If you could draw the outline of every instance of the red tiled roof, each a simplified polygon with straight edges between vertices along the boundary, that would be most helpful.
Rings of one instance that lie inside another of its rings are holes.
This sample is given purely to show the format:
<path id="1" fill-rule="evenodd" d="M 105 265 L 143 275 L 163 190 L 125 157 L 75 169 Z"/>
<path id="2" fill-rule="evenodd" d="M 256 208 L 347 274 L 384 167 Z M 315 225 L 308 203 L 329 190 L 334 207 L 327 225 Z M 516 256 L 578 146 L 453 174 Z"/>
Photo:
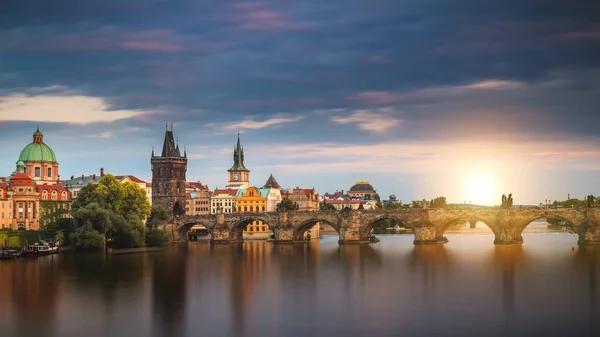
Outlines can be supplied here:
<path id="1" fill-rule="evenodd" d="M 31 178 L 26 174 L 22 173 L 18 173 L 16 174 L 10 178 L 10 181 L 11 185 L 14 184 L 31 184 L 33 183 Z"/>
<path id="2" fill-rule="evenodd" d="M 359 204 L 362 202 L 359 200 L 325 200 L 324 204 Z"/>
<path id="3" fill-rule="evenodd" d="M 52 200 L 50 196 L 48 196 L 48 199 L 44 199 L 46 200 L 55 201 L 67 201 L 71 200 L 71 195 L 68 191 L 64 186 L 56 185 L 36 185 L 36 190 L 39 194 L 41 200 L 43 191 L 47 191 L 49 195 L 52 191 L 57 191 L 57 198 L 56 200 Z M 62 199 L 62 192 L 67 192 L 66 197 L 66 199 Z"/>
<path id="4" fill-rule="evenodd" d="M 233 189 L 215 189 L 217 190 L 213 191 L 213 195 L 220 194 L 228 194 L 234 196 L 238 195 L 237 194 L 237 190 Z"/>
<path id="5" fill-rule="evenodd" d="M 126 178 L 130 178 L 128 179 L 136 183 L 146 183 L 146 182 L 142 180 L 135 176 L 131 175 L 121 175 L 119 176 L 115 176 L 116 179 L 120 181 L 121 180 L 125 179 Z"/>
<path id="6" fill-rule="evenodd" d="M 146 185 L 148 187 L 152 187 L 152 183 L 151 182 L 147 182 Z"/>

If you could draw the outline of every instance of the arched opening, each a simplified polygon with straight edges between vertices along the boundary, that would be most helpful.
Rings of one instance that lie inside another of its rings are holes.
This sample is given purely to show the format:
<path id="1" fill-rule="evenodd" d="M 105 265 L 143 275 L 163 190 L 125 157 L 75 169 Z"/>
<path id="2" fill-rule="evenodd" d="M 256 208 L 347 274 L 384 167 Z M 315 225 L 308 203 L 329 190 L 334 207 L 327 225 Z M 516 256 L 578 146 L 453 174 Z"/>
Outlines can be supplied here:
<path id="1" fill-rule="evenodd" d="M 200 224 L 196 224 L 191 227 L 187 233 L 187 237 L 189 241 L 199 241 L 210 240 L 211 236 L 209 231 L 208 228 L 203 225 Z"/>
<path id="2" fill-rule="evenodd" d="M 413 234 L 413 228 L 408 224 L 400 217 L 391 216 L 385 215 L 387 216 L 382 216 L 376 219 L 370 223 L 363 229 L 363 233 L 370 234 Z"/>
<path id="3" fill-rule="evenodd" d="M 558 215 L 549 215 L 545 216 L 540 216 L 528 219 L 524 222 L 523 226 L 520 230 L 522 231 L 522 235 L 529 236 L 539 236 L 541 240 L 565 240 L 571 237 L 573 241 L 577 241 L 578 237 L 578 230 L 577 226 L 567 219 Z M 553 236 L 555 235 L 559 235 L 559 237 Z"/>
<path id="4" fill-rule="evenodd" d="M 304 222 L 295 230 L 293 240 L 299 242 L 309 240 L 318 239 L 322 236 L 335 236 L 339 237 L 339 229 L 337 225 L 333 223 L 326 220 L 320 219 L 311 219 Z"/>
<path id="5" fill-rule="evenodd" d="M 195 222 L 192 222 L 181 225 L 177 230 L 177 232 L 179 239 L 184 240 L 192 241 L 209 240 L 211 239 L 210 229 L 206 226 L 202 224 Z"/>
<path id="6" fill-rule="evenodd" d="M 461 216 L 452 219 L 446 222 L 442 227 L 444 234 L 467 235 L 494 235 L 493 231 L 485 221 L 485 220 L 477 217 L 473 217 Z"/>
<path id="7" fill-rule="evenodd" d="M 274 239 L 275 231 L 268 223 L 265 219 L 257 217 L 250 217 L 239 221 L 233 225 L 230 231 L 230 242 L 242 242 L 245 240 L 269 240 Z"/>
<path id="8" fill-rule="evenodd" d="M 378 218 L 371 222 L 368 226 L 364 228 L 364 232 L 370 234 L 413 234 L 413 228 L 407 224 L 404 220 L 398 217 L 390 216 L 383 216 Z"/>

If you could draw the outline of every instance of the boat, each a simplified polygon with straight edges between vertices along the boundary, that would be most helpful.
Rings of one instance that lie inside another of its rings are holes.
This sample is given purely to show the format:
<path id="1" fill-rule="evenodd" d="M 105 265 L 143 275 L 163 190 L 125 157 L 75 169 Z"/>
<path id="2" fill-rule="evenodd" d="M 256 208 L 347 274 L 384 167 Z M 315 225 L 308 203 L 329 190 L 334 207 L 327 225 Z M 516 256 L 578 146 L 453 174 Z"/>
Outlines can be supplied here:
<path id="1" fill-rule="evenodd" d="M 5 259 L 14 259 L 19 257 L 23 254 L 19 251 L 14 249 L 2 249 L 0 252 L 0 260 Z"/>
<path id="2" fill-rule="evenodd" d="M 27 246 L 22 254 L 26 257 L 33 257 L 58 253 L 59 247 L 57 242 L 50 244 L 48 242 L 41 240 L 32 245 Z"/>

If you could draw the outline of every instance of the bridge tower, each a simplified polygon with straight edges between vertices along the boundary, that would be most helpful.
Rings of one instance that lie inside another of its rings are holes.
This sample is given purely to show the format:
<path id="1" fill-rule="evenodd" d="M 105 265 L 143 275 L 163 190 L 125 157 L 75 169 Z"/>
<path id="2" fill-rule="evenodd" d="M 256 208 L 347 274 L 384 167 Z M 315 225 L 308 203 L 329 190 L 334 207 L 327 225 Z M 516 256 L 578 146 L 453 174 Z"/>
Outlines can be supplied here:
<path id="1" fill-rule="evenodd" d="M 163 206 L 171 216 L 177 216 L 185 214 L 186 196 L 186 188 L 187 154 L 185 150 L 182 157 L 178 143 L 175 142 L 173 134 L 173 123 L 169 129 L 167 124 L 161 156 L 155 156 L 153 148 L 151 157 L 152 175 L 152 204 Z"/>

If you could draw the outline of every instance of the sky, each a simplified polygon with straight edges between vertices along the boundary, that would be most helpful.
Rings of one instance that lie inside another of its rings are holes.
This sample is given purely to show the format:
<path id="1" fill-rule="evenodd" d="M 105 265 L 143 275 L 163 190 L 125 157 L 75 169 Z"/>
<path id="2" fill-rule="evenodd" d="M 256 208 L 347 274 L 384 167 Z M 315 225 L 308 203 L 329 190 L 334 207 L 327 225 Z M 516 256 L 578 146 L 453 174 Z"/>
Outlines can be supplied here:
<path id="1" fill-rule="evenodd" d="M 270 0 L 253 2 L 218 0 L 53 0 L 4 0 L 0 2 L 0 176 L 11 175 L 22 148 L 29 143 L 38 123 L 59 161 L 61 178 L 96 173 L 130 174 L 151 181 L 150 156 L 153 147 L 160 152 L 166 123 L 173 123 L 175 135 L 189 155 L 187 180 L 205 183 L 212 189 L 225 186 L 239 129 L 253 185 L 261 186 L 272 173 L 283 187 L 314 187 L 321 193 L 347 189 L 358 180 L 369 180 L 384 200 L 393 192 L 402 201 L 445 196 L 454 203 L 500 204 L 502 193 L 512 193 L 516 204 L 536 204 L 600 193 L 600 2 L 593 0 L 554 1 L 544 0 L 481 1 L 477 0 Z"/>

